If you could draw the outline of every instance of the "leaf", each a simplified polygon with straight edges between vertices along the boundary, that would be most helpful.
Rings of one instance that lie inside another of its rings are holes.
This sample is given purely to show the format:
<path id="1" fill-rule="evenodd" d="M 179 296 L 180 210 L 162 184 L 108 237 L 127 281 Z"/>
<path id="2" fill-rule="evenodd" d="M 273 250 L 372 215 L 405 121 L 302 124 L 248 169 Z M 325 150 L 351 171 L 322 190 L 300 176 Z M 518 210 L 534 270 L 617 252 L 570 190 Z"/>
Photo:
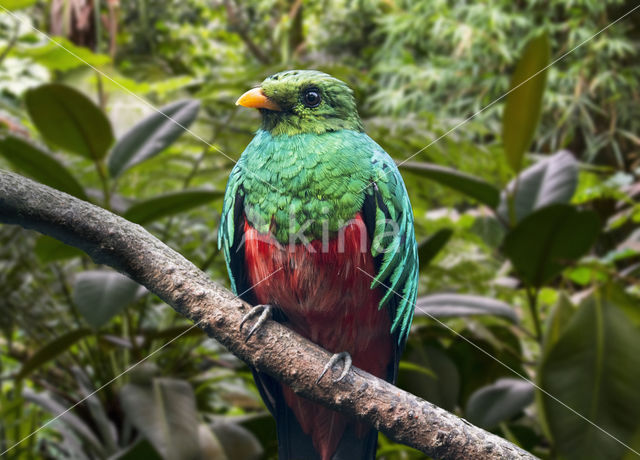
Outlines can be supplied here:
<path id="1" fill-rule="evenodd" d="M 2 0 L 2 7 L 8 10 L 16 10 L 26 8 L 34 4 L 37 0 Z"/>
<path id="2" fill-rule="evenodd" d="M 199 423 L 195 397 L 191 386 L 187 381 L 171 378 L 153 378 L 150 384 L 143 384 L 129 383 L 123 386 L 120 392 L 121 405 L 126 415 L 133 424 L 165 459 L 179 459 L 200 458 L 199 433 Z"/>
<path id="3" fill-rule="evenodd" d="M 42 85 L 27 92 L 25 96 L 25 101 L 30 117 L 44 138 L 49 142 L 61 148 L 89 159 L 100 160 L 105 156 L 114 139 L 111 125 L 104 112 L 82 93 L 68 86 L 56 83 Z"/>
<path id="4" fill-rule="evenodd" d="M 460 377 L 455 362 L 440 348 L 414 341 L 408 345 L 403 359 L 409 363 L 414 364 L 419 370 L 405 366 L 398 372 L 398 386 L 443 408 L 451 411 L 457 404 L 460 385 Z"/>
<path id="5" fill-rule="evenodd" d="M 185 130 L 195 119 L 200 107 L 200 102 L 192 99 L 185 99 L 170 104 L 159 109 L 159 112 L 153 113 L 137 124 L 118 141 L 110 153 L 108 160 L 108 168 L 111 176 L 115 178 L 128 169 L 158 154 L 183 134 Z"/>
<path id="6" fill-rule="evenodd" d="M 42 150 L 33 144 L 17 136 L 8 135 L 0 140 L 0 153 L 19 171 L 46 185 L 74 196 L 83 200 L 88 201 L 87 196 L 83 188 L 80 184 L 66 167 L 50 154 Z"/>
<path id="7" fill-rule="evenodd" d="M 518 319 L 513 309 L 507 304 L 498 300 L 486 297 L 462 294 L 435 294 L 419 297 L 416 301 L 415 316 L 426 316 L 438 318 L 461 317 L 479 315 L 489 315 L 500 316 L 506 318 L 512 322 L 517 323 Z"/>
<path id="8" fill-rule="evenodd" d="M 420 264 L 420 268 L 422 269 L 426 267 L 447 243 L 453 234 L 453 230 L 449 228 L 445 228 L 439 230 L 418 245 L 418 252 Z"/>
<path id="9" fill-rule="evenodd" d="M 20 379 L 25 377 L 36 369 L 52 360 L 62 353 L 66 351 L 77 342 L 88 335 L 92 334 L 91 330 L 87 328 L 82 328 L 67 332 L 41 347 L 29 358 L 23 364 L 16 377 Z"/>
<path id="10" fill-rule="evenodd" d="M 64 72 L 75 68 L 85 66 L 88 64 L 95 67 L 103 66 L 111 62 L 111 58 L 107 55 L 94 53 L 86 47 L 76 45 L 66 38 L 59 36 L 54 36 L 50 38 L 59 44 L 57 44 L 52 41 L 47 41 L 44 45 L 32 46 L 21 46 L 16 49 L 14 53 L 16 56 L 27 57 L 53 71 L 56 70 Z"/>
<path id="11" fill-rule="evenodd" d="M 506 232 L 505 228 L 495 216 L 491 215 L 481 215 L 476 217 L 472 225 L 471 230 L 472 234 L 479 236 L 487 246 L 496 249 L 501 245 Z"/>
<path id="12" fill-rule="evenodd" d="M 227 459 L 238 459 L 257 460 L 262 458 L 264 450 L 255 436 L 245 428 L 233 423 L 215 423 L 211 428 L 217 439 L 224 449 Z"/>
<path id="13" fill-rule="evenodd" d="M 140 439 L 132 445 L 123 449 L 116 454 L 108 458 L 108 460 L 137 460 L 141 459 L 148 460 L 164 460 L 155 449 L 146 439 Z"/>
<path id="14" fill-rule="evenodd" d="M 580 211 L 571 205 L 563 204 L 556 204 L 538 210 L 526 217 L 512 230 L 507 234 L 504 244 L 504 251 L 522 279 L 530 285 L 539 287 L 560 273 L 566 265 L 586 254 L 594 243 L 600 231 L 600 224 L 597 214 L 591 211 Z"/>
<path id="15" fill-rule="evenodd" d="M 566 294 L 562 291 L 547 320 L 543 339 L 543 351 L 545 352 L 552 348 L 561 336 L 573 315 L 575 311 L 575 308 Z"/>
<path id="16" fill-rule="evenodd" d="M 523 156 L 531 144 L 540 116 L 543 96 L 546 80 L 546 68 L 550 59 L 550 46 L 548 36 L 546 32 L 529 41 L 513 73 L 510 85 L 510 91 L 507 96 L 503 117 L 502 130 L 503 143 L 508 163 L 514 172 L 518 173 L 521 169 Z"/>
<path id="17" fill-rule="evenodd" d="M 486 429 L 491 429 L 497 426 L 500 422 L 508 420 L 517 415 L 534 401 L 534 388 L 532 384 L 521 379 L 509 378 L 501 378 L 492 384 L 481 388 L 474 392 L 470 397 L 467 403 L 465 414 L 466 418 L 473 424 Z"/>
<path id="18" fill-rule="evenodd" d="M 93 432 L 90 426 L 81 418 L 68 410 L 68 404 L 62 404 L 46 393 L 37 393 L 29 388 L 23 388 L 23 394 L 24 398 L 38 405 L 48 412 L 55 416 L 59 416 L 59 420 L 69 427 L 94 449 L 100 454 L 104 453 L 101 441 L 98 438 Z"/>
<path id="19" fill-rule="evenodd" d="M 540 387 L 589 420 L 585 420 L 544 394 L 539 394 L 543 415 L 552 435 L 557 453 L 568 459 L 598 458 L 603 460 L 620 458 L 626 451 L 625 447 L 593 425 L 597 425 L 627 444 L 640 427 L 640 393 L 637 388 L 640 377 L 640 331 L 630 321 L 616 302 L 603 291 L 597 291 L 582 304 L 574 315 L 559 339 L 543 358 L 538 372 Z"/>
<path id="20" fill-rule="evenodd" d="M 397 165 L 418 175 L 438 182 L 465 194 L 470 197 L 494 209 L 499 204 L 499 190 L 487 182 L 477 177 L 449 168 L 432 164 L 419 162 L 405 162 Z"/>
<path id="21" fill-rule="evenodd" d="M 548 205 L 558 203 L 569 203 L 576 189 L 578 180 L 578 165 L 573 155 L 565 149 L 529 167 L 522 172 L 517 179 L 512 180 L 501 194 L 501 202 L 496 212 L 509 223 L 508 196 L 512 195 L 517 182 L 517 189 L 515 199 L 515 209 L 516 223 L 535 210 Z"/>
<path id="22" fill-rule="evenodd" d="M 96 395 L 97 391 L 91 383 L 88 375 L 79 367 L 75 366 L 72 370 L 81 395 L 94 423 L 104 445 L 105 453 L 112 454 L 117 451 L 118 436 L 116 426 L 109 418 L 107 414 L 107 409 L 102 403 L 99 397 Z"/>
<path id="23" fill-rule="evenodd" d="M 157 196 L 144 200 L 138 202 L 129 207 L 122 216 L 128 220 L 143 225 L 167 216 L 174 215 L 207 203 L 224 195 L 222 191 L 202 190 L 186 190 Z"/>
<path id="24" fill-rule="evenodd" d="M 82 316 L 93 328 L 98 329 L 106 324 L 114 316 L 135 299 L 140 287 L 137 283 L 116 272 L 100 270 L 82 272 L 77 275 L 73 287 L 72 298 Z"/>
<path id="25" fill-rule="evenodd" d="M 34 251 L 40 262 L 47 263 L 81 256 L 85 253 L 79 249 L 68 245 L 54 238 L 45 235 L 41 235 L 37 239 L 35 244 Z"/>

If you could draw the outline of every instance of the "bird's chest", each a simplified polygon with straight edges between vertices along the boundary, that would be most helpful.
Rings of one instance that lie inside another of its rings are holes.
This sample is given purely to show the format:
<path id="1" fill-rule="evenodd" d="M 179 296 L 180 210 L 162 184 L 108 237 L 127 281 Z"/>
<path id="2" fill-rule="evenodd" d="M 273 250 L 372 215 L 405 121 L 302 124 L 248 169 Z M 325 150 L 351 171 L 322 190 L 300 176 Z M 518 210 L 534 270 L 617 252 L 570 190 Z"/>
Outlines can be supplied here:
<path id="1" fill-rule="evenodd" d="M 349 148 L 336 148 L 331 137 L 324 137 L 324 143 L 313 137 L 300 138 L 292 136 L 284 138 L 271 138 L 270 142 L 260 144 L 251 149 L 243 160 L 243 167 L 246 171 L 242 188 L 244 212 L 251 226 L 261 233 L 269 233 L 279 242 L 290 245 L 294 240 L 310 242 L 334 237 L 337 231 L 347 225 L 361 209 L 366 188 L 370 184 L 367 177 L 366 158 L 351 153 Z"/>
<path id="2" fill-rule="evenodd" d="M 324 242 L 317 240 L 307 244 L 283 245 L 267 235 L 261 234 L 246 221 L 245 226 L 245 260 L 250 284 L 259 283 L 252 289 L 258 303 L 274 305 L 284 312 L 292 328 L 306 337 L 330 350 L 341 351 L 345 349 L 357 355 L 368 348 L 371 340 L 377 340 L 376 336 L 383 332 L 388 335 L 388 312 L 377 310 L 381 296 L 378 289 L 371 289 L 368 274 L 374 273 L 374 262 L 370 252 L 370 243 L 364 223 L 358 213 L 352 222 L 341 229 L 338 235 Z"/>

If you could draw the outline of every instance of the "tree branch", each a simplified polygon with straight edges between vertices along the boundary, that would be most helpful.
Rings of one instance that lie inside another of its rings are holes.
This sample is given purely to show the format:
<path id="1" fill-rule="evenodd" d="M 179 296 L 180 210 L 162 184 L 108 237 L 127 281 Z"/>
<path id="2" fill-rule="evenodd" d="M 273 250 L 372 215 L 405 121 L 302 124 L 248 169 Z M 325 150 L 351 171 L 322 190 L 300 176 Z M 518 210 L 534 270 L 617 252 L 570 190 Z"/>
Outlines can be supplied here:
<path id="1" fill-rule="evenodd" d="M 19 225 L 51 236 L 86 251 L 96 263 L 108 265 L 127 275 L 150 290 L 180 313 L 195 322 L 211 337 L 217 340 L 242 360 L 288 385 L 298 394 L 373 425 L 391 439 L 415 447 L 433 458 L 456 459 L 531 459 L 536 458 L 501 438 L 485 431 L 434 405 L 402 390 L 355 367 L 342 382 L 334 384 L 326 377 L 318 384 L 314 384 L 331 354 L 280 324 L 270 320 L 245 344 L 245 331 L 240 331 L 239 324 L 249 306 L 215 283 L 182 256 L 165 245 L 141 227 L 98 207 L 10 172 L 0 170 L 0 222 Z M 328 377 L 337 377 L 337 371 Z"/>

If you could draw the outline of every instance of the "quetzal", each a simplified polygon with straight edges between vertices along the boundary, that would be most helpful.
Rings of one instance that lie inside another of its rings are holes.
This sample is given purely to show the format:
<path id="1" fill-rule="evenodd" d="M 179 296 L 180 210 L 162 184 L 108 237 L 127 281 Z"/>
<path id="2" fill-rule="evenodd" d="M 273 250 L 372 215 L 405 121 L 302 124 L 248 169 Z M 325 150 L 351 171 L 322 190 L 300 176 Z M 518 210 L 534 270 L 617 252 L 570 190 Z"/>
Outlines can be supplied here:
<path id="1" fill-rule="evenodd" d="M 418 280 L 418 261 L 411 206 L 402 177 L 390 156 L 364 132 L 351 89 L 343 82 L 319 71 L 285 71 L 266 78 L 261 85 L 240 96 L 236 104 L 261 110 L 262 125 L 231 172 L 226 189 L 219 231 L 219 246 L 224 252 L 233 290 L 255 307 L 245 318 L 260 316 L 249 336 L 270 316 L 335 354 L 324 370 L 343 360 L 342 379 L 352 364 L 393 383 L 412 320 Z M 377 432 L 373 428 L 296 395 L 289 387 L 254 369 L 255 380 L 264 402 L 276 419 L 280 459 L 342 459 L 355 460 L 375 458 Z"/>

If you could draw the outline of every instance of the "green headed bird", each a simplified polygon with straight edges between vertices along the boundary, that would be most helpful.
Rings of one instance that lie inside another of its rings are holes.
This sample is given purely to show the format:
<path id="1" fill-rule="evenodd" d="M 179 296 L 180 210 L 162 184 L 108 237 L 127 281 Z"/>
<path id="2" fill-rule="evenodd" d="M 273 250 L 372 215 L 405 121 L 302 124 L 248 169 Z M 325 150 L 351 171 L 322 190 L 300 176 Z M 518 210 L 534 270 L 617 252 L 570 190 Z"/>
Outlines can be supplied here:
<path id="1" fill-rule="evenodd" d="M 260 315 L 249 336 L 270 316 L 335 354 L 325 371 L 342 359 L 344 367 L 340 380 L 348 375 L 351 363 L 390 382 L 395 382 L 400 354 L 406 341 L 413 315 L 418 279 L 418 261 L 411 207 L 405 186 L 396 166 L 388 154 L 365 133 L 350 88 L 341 81 L 319 71 L 286 71 L 268 77 L 260 87 L 248 91 L 237 101 L 238 105 L 260 109 L 262 125 L 232 171 L 227 186 L 219 232 L 219 245 L 224 252 L 233 290 L 248 302 L 256 306 L 245 319 Z M 280 459 L 342 459 L 355 460 L 375 458 L 377 433 L 373 428 L 298 396 L 288 387 L 255 370 L 254 377 L 265 403 L 276 419 Z"/>

